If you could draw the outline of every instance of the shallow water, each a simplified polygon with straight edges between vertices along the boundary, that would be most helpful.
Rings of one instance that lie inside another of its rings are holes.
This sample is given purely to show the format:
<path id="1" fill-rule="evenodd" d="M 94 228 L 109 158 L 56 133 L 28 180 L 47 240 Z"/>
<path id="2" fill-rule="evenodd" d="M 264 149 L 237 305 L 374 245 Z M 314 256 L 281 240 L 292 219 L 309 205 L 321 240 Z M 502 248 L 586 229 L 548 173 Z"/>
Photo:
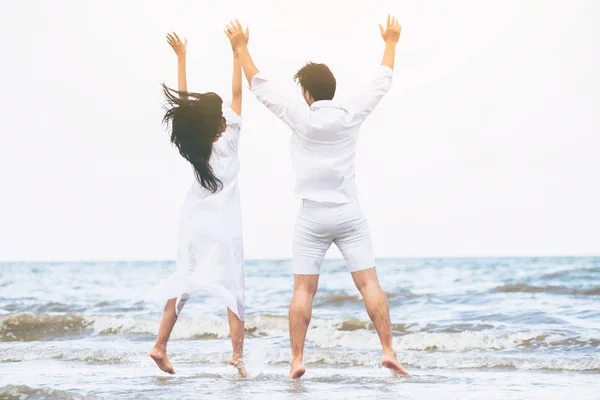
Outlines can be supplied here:
<path id="1" fill-rule="evenodd" d="M 248 261 L 247 266 L 247 365 L 251 377 L 239 380 L 227 361 L 231 351 L 224 308 L 214 300 L 196 295 L 184 309 L 173 333 L 168 352 L 178 374 L 170 377 L 159 371 L 147 355 L 153 343 L 162 311 L 139 301 L 143 290 L 175 270 L 172 262 L 72 263 L 22 263 L 0 264 L 0 398 L 218 398 L 231 399 L 294 398 L 335 399 L 358 398 L 478 398 L 519 399 L 558 398 L 600 399 L 600 258 L 505 258 L 501 259 L 449 259 L 379 260 L 378 267 L 381 283 L 390 301 L 395 344 L 399 357 L 412 376 L 395 379 L 379 365 L 379 343 L 360 298 L 342 261 L 330 260 L 325 263 L 307 340 L 306 355 L 307 375 L 300 381 L 287 380 L 289 345 L 286 316 L 292 288 L 291 263 L 287 261 Z"/>

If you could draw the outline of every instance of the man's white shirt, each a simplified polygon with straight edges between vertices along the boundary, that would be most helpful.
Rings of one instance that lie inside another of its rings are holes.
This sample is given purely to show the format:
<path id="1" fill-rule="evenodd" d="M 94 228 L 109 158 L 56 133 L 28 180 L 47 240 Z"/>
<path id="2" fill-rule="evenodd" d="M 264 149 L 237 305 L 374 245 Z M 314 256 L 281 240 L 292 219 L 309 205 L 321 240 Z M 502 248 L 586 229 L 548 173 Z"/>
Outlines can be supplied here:
<path id="1" fill-rule="evenodd" d="M 274 89 L 269 81 L 260 73 L 256 74 L 251 81 L 251 90 L 258 100 L 291 128 L 293 132 L 290 147 L 293 162 L 296 173 L 296 182 L 295 193 L 297 198 L 326 203 L 347 203 L 356 198 L 355 172 L 355 159 L 357 139 L 362 123 L 374 109 L 389 89 L 392 83 L 393 70 L 386 66 L 380 66 L 376 77 L 360 94 L 346 102 L 328 101 L 316 101 L 310 107 L 304 102 L 294 102 Z"/>

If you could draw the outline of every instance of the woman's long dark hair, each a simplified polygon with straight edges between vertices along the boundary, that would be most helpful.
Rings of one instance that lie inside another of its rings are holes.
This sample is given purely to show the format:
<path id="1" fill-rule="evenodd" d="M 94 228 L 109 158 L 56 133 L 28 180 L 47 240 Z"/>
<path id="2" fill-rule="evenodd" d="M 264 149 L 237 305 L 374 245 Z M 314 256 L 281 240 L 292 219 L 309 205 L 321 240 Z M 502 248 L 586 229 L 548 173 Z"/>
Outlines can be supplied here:
<path id="1" fill-rule="evenodd" d="M 162 122 L 171 126 L 171 141 L 178 149 L 181 155 L 193 165 L 196 177 L 202 186 L 214 194 L 223 187 L 222 183 L 215 175 L 209 163 L 214 140 L 220 132 L 222 121 L 222 100 L 216 93 L 207 93 L 179 92 L 172 89 L 163 84 L 162 87 L 167 103 L 164 107 L 166 111 Z"/>

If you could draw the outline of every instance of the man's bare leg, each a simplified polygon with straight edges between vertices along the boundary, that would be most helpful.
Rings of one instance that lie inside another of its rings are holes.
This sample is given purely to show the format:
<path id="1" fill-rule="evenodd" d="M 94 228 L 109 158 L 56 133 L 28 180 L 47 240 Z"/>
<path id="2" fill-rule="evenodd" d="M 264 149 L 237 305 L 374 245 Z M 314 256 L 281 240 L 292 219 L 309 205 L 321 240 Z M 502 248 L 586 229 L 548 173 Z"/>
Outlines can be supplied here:
<path id="1" fill-rule="evenodd" d="M 399 363 L 395 352 L 393 348 L 391 324 L 387 299 L 379 284 L 375 268 L 371 268 L 365 270 L 354 272 L 352 276 L 356 285 L 363 297 L 368 314 L 377 332 L 380 339 L 383 351 L 382 365 L 392 371 L 395 376 L 408 374 Z"/>
<path id="2" fill-rule="evenodd" d="M 291 348 L 292 352 L 291 368 L 289 378 L 293 379 L 297 379 L 303 376 L 306 371 L 302 361 L 305 340 L 312 313 L 312 303 L 317 290 L 318 285 L 319 275 L 294 275 L 294 292 L 289 311 L 289 324 Z"/>
<path id="3" fill-rule="evenodd" d="M 247 377 L 247 373 L 245 369 L 243 358 L 244 334 L 244 321 L 242 321 L 229 308 L 227 309 L 228 315 L 228 319 L 230 330 L 230 334 L 232 345 L 232 356 L 229 362 L 232 365 L 237 368 L 240 377 Z"/>
<path id="4" fill-rule="evenodd" d="M 157 340 L 150 354 L 150 356 L 161 370 L 171 374 L 176 374 L 167 356 L 166 347 L 171 333 L 175 324 L 177 317 L 175 306 L 176 299 L 169 299 L 165 307 L 159 328 Z"/>

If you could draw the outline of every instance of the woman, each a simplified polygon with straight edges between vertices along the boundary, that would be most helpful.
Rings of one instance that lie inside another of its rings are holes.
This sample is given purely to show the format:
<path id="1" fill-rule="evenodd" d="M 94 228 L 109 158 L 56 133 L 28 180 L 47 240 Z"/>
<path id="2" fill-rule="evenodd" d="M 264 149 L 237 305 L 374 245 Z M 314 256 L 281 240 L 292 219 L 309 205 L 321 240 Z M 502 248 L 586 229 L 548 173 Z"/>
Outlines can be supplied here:
<path id="1" fill-rule="evenodd" d="M 223 107 L 221 98 L 215 93 L 192 93 L 187 91 L 186 74 L 186 40 L 182 42 L 176 33 L 167 35 L 167 41 L 178 56 L 178 92 L 163 86 L 168 105 L 163 121 L 171 126 L 171 141 L 178 149 L 181 155 L 192 164 L 196 178 L 188 194 L 182 211 L 178 236 L 177 272 L 153 291 L 152 300 L 166 304 L 159 329 L 158 337 L 150 356 L 162 371 L 173 374 L 174 370 L 167 356 L 166 345 L 177 318 L 183 307 L 193 293 L 202 292 L 218 297 L 226 303 L 233 351 L 230 364 L 236 367 L 241 377 L 246 375 L 243 360 L 245 306 L 244 299 L 244 266 L 240 204 L 237 178 L 239 169 L 238 146 L 241 124 L 242 88 L 242 72 L 237 56 L 234 55 L 231 106 Z"/>

